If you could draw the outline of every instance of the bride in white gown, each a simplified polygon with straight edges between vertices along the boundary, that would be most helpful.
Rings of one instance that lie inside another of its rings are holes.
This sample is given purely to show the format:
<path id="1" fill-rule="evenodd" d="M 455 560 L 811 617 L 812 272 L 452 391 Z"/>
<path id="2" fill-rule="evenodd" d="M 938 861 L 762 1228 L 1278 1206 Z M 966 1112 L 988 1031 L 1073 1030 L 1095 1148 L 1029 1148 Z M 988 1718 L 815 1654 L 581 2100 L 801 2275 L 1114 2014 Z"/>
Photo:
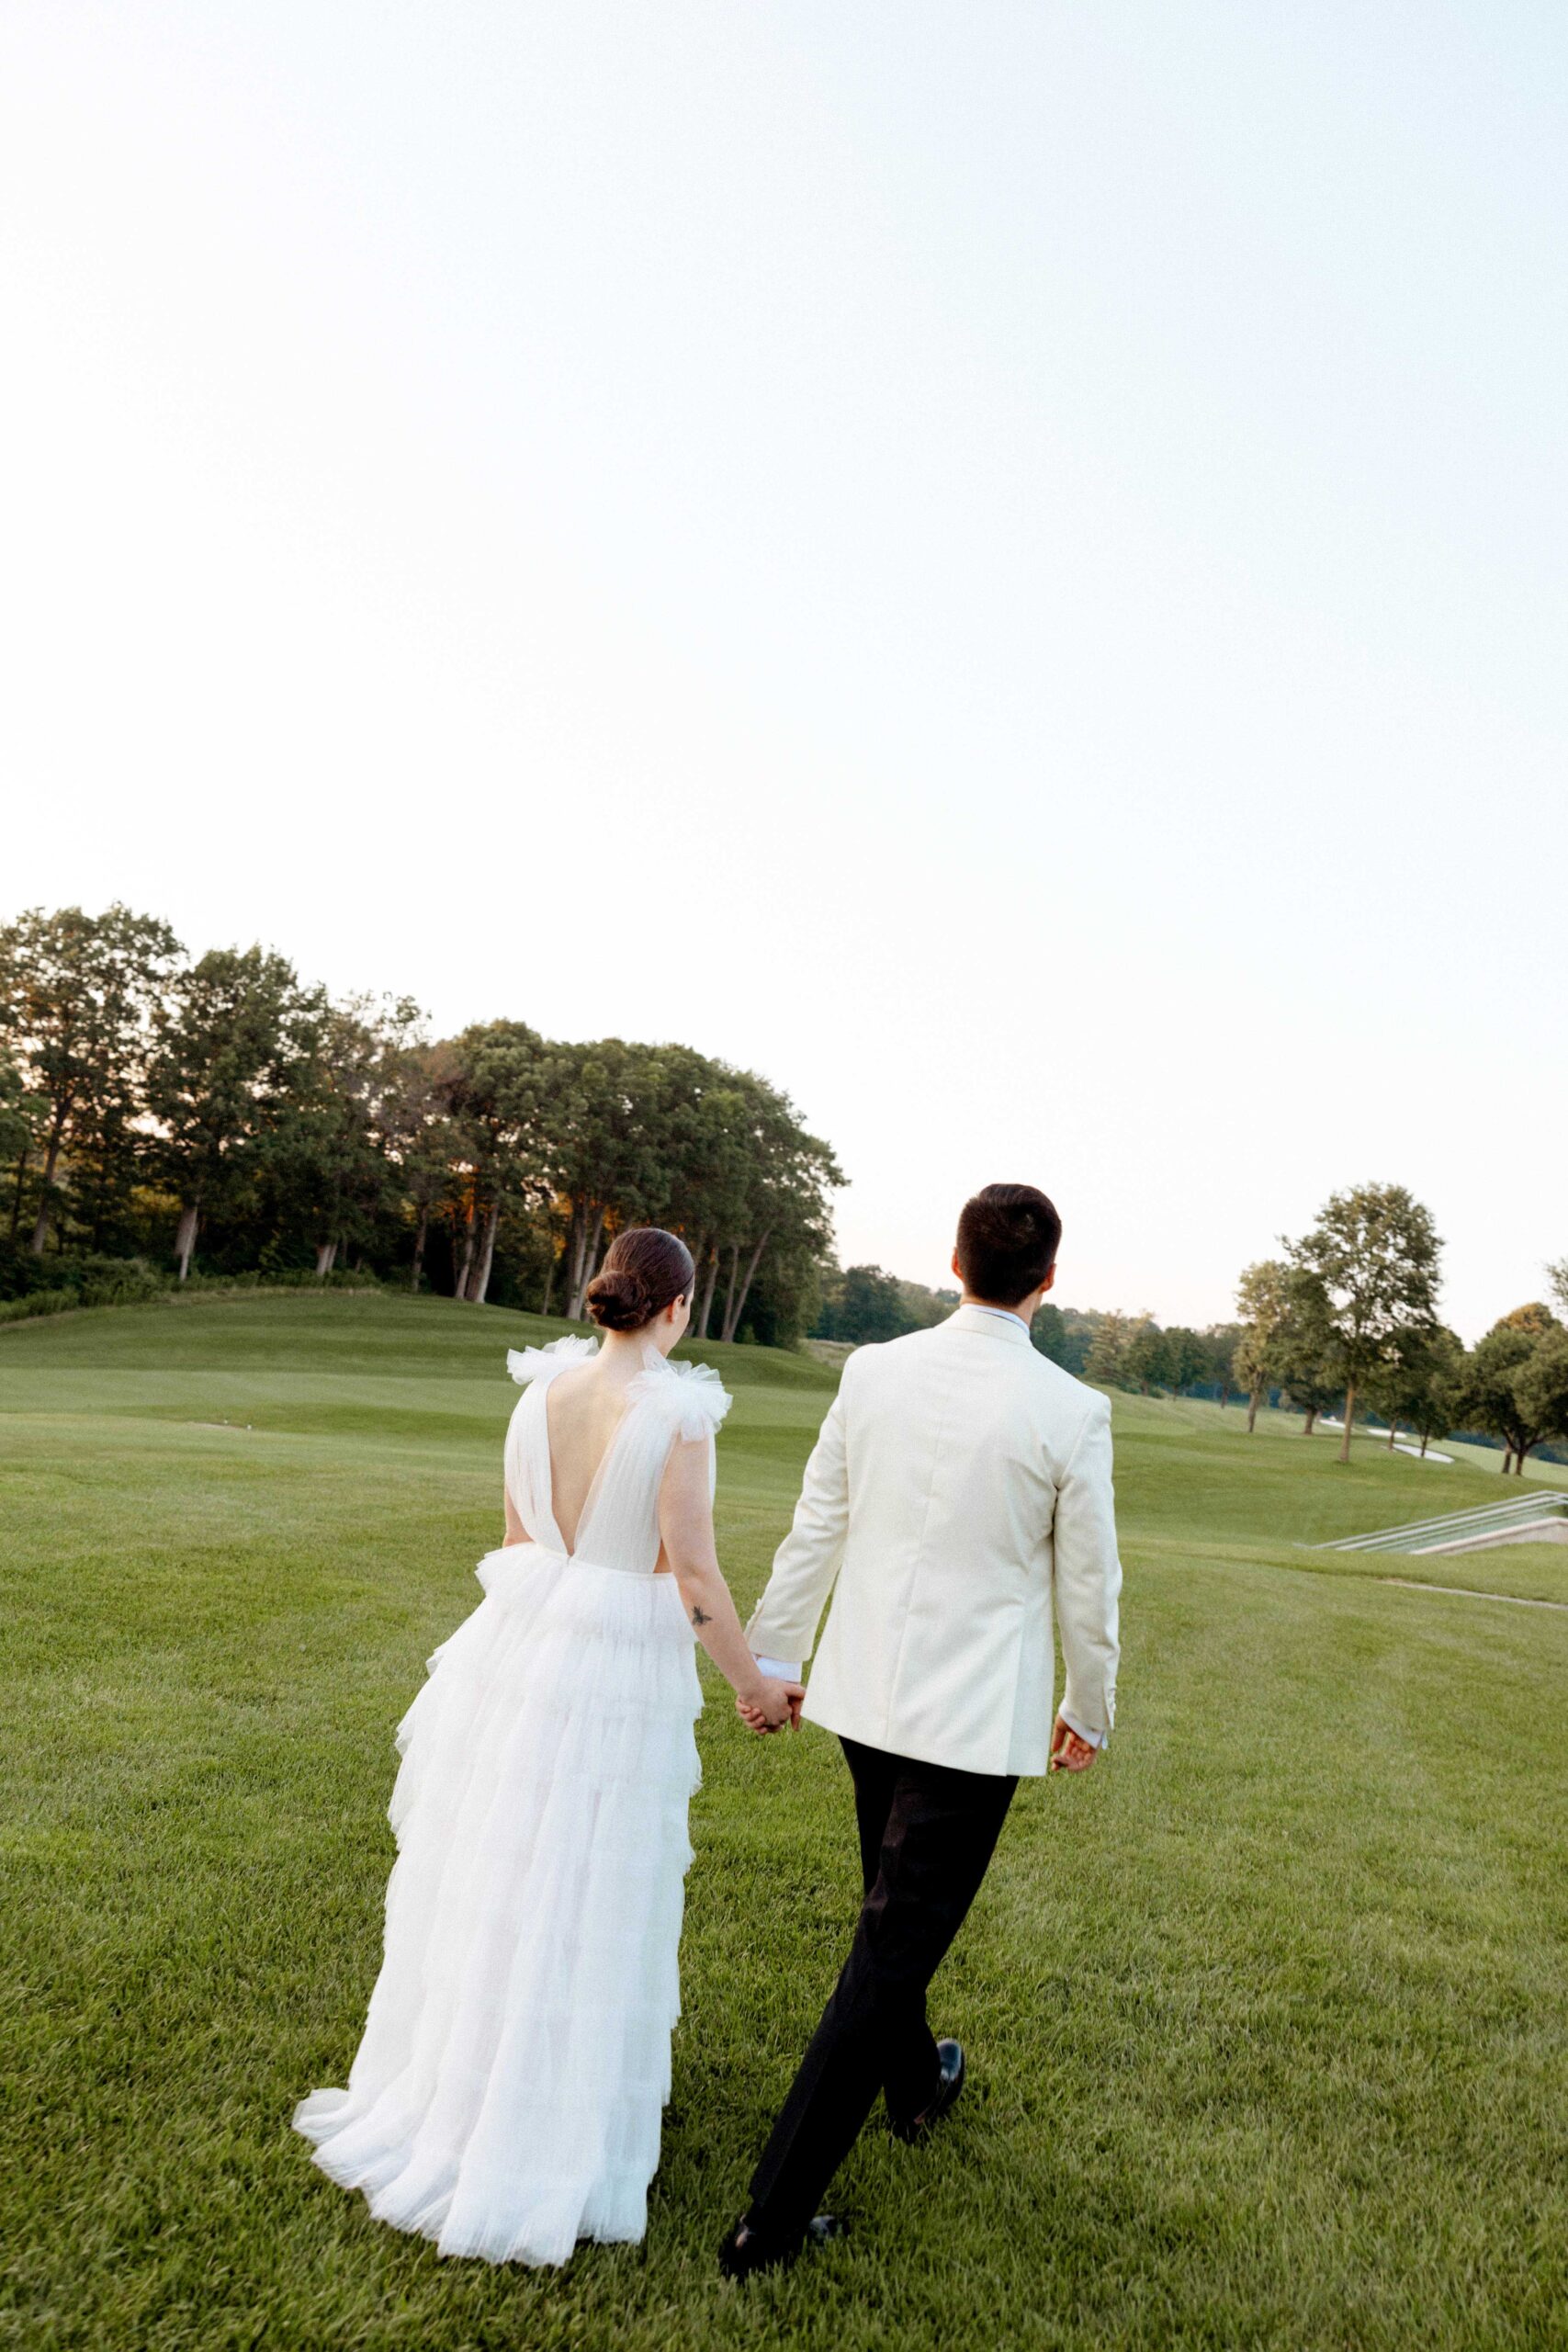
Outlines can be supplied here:
<path id="1" fill-rule="evenodd" d="M 384 1961 L 347 2088 L 316 2091 L 294 2113 L 320 2166 L 344 2188 L 363 2189 L 377 2218 L 434 2239 L 440 2253 L 539 2264 L 564 2262 L 579 2240 L 639 2241 L 670 2086 L 690 1799 L 700 1776 L 693 1724 L 701 1706 L 693 1630 L 750 1710 L 774 1730 L 789 1720 L 799 1689 L 763 1676 L 752 1658 L 716 1557 L 712 1522 L 714 1436 L 730 1401 L 712 1369 L 666 1362 L 688 1322 L 694 1263 L 677 1237 L 646 1227 L 618 1236 L 588 1296 L 604 1342 L 568 1338 L 508 1358 L 524 1389 L 505 1442 L 505 1544 L 478 1566 L 486 1598 L 430 1660 L 430 1675 L 399 1729 L 400 1769 L 389 1811 L 400 1850 L 387 1891 Z"/>

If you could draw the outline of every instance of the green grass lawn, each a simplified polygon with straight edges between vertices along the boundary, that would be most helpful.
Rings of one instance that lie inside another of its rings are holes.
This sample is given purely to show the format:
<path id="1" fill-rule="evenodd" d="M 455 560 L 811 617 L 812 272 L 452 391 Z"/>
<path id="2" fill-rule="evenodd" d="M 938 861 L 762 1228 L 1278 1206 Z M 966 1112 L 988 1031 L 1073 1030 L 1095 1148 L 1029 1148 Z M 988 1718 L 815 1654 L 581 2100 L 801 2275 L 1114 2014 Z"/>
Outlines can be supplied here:
<path id="1" fill-rule="evenodd" d="M 452 2263 L 386 2230 L 313 2170 L 287 2118 L 302 2091 L 344 2078 L 378 1962 L 394 1728 L 435 1645 L 479 1599 L 471 1565 L 500 1535 L 499 1438 L 514 1397 L 502 1353 L 544 1326 L 435 1300 L 278 1295 L 96 1312 L 0 1329 L 0 1523 L 4 1524 L 5 2263 L 0 2342 L 31 2347 L 626 2347 L 1127 2346 L 1544 2346 L 1568 2344 L 1568 1614 L 1389 1586 L 1408 1563 L 1310 1552 L 1303 1545 L 1497 1497 L 1495 1470 L 1425 1464 L 1361 1442 L 1341 1468 L 1333 1438 L 1196 1404 L 1115 1399 L 1125 1589 L 1121 1721 L 1112 1752 L 1086 1779 L 1025 1784 L 976 1913 L 938 1984 L 934 2022 L 969 2045 L 973 2088 L 929 2151 L 868 2132 L 838 2187 L 852 2242 L 743 2293 L 717 2280 L 713 2251 L 842 1953 L 856 1896 L 848 1783 L 830 1739 L 749 1740 L 709 1676 L 672 2102 L 645 2248 L 586 2249 L 559 2275 Z M 711 1347 L 738 1399 L 720 1442 L 720 1546 L 743 1608 L 760 1588 L 835 1374 L 808 1360 Z M 1568 1555 L 1542 1545 L 1411 1565 L 1423 1580 L 1568 1600 Z"/>

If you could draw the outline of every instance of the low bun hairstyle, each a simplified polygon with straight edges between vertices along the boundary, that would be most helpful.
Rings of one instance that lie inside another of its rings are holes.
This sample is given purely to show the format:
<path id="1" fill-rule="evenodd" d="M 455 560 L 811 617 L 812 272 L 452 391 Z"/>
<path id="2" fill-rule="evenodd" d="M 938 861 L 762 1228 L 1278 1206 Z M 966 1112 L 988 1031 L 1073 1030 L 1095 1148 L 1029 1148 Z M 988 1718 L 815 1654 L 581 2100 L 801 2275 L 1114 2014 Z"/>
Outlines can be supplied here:
<path id="1" fill-rule="evenodd" d="M 661 1228 L 648 1227 L 625 1229 L 612 1243 L 602 1269 L 587 1287 L 586 1305 L 592 1320 L 604 1330 L 635 1331 L 647 1326 L 677 1298 L 692 1295 L 694 1275 L 694 1259 L 679 1237 Z"/>

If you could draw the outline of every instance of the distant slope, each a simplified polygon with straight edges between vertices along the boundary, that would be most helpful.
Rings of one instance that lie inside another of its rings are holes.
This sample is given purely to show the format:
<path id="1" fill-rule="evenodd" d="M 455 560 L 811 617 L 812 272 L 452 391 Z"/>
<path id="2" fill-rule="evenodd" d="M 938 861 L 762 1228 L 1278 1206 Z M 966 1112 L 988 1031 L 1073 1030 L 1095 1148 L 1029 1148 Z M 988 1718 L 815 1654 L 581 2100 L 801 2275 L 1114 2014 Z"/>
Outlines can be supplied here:
<path id="1" fill-rule="evenodd" d="M 14 1367 L 194 1370 L 317 1369 L 378 1375 L 505 1377 L 505 1351 L 592 1328 L 517 1312 L 400 1293 L 306 1293 L 290 1291 L 218 1297 L 201 1294 L 0 1327 L 0 1377 Z M 682 1346 L 677 1354 L 713 1364 L 730 1387 L 790 1385 L 831 1394 L 837 1374 L 807 1356 L 778 1350 L 705 1342 Z"/>

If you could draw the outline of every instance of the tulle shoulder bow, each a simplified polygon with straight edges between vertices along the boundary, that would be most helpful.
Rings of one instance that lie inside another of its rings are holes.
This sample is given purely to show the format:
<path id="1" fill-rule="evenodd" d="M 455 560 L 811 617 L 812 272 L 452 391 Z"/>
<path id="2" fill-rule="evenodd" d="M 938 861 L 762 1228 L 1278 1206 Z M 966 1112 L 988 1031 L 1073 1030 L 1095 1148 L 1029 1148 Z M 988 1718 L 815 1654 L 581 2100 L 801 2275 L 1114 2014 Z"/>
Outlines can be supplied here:
<path id="1" fill-rule="evenodd" d="M 693 1440 L 715 1434 L 729 1410 L 732 1399 L 713 1367 L 700 1363 L 676 1363 L 656 1359 L 632 1383 L 632 1392 L 638 1399 L 646 1397 L 665 1413 L 682 1439 Z"/>
<path id="2" fill-rule="evenodd" d="M 508 1351 L 507 1368 L 512 1378 L 520 1385 L 548 1381 L 571 1365 L 588 1360 L 598 1352 L 599 1341 L 586 1338 L 568 1335 L 540 1347 L 529 1346 L 520 1351 Z"/>

